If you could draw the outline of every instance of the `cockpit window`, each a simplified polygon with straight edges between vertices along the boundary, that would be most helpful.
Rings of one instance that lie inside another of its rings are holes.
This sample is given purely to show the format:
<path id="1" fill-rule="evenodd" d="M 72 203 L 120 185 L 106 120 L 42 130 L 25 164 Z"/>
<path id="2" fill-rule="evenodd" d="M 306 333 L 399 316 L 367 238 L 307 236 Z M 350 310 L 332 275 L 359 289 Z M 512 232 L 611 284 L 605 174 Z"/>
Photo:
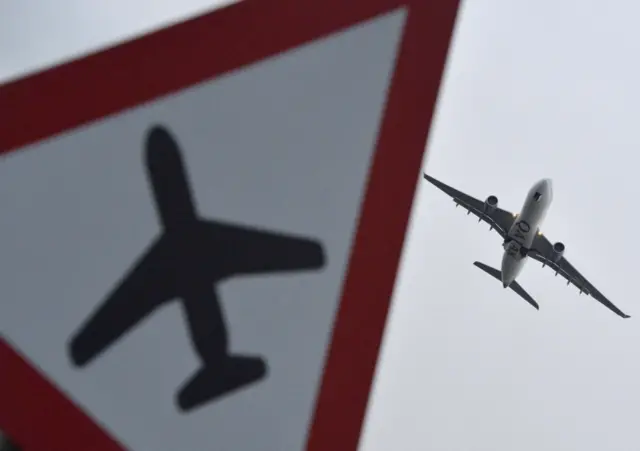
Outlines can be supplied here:
<path id="1" fill-rule="evenodd" d="M 541 193 L 537 192 L 536 191 L 533 197 L 536 202 L 538 202 L 539 201 L 541 197 Z"/>

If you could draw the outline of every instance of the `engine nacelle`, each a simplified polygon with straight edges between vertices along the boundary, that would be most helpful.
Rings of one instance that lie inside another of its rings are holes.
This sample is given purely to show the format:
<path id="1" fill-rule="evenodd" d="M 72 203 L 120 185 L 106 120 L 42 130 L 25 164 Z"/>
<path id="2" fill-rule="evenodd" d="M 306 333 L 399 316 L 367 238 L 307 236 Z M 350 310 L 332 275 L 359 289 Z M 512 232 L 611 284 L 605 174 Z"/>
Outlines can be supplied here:
<path id="1" fill-rule="evenodd" d="M 492 195 L 487 197 L 484 204 L 484 212 L 487 213 L 492 213 L 497 209 L 498 205 L 498 198 L 494 195 Z"/>
<path id="2" fill-rule="evenodd" d="M 556 242 L 553 246 L 553 258 L 555 263 L 557 263 L 563 256 L 565 249 L 565 245 L 561 242 Z"/>

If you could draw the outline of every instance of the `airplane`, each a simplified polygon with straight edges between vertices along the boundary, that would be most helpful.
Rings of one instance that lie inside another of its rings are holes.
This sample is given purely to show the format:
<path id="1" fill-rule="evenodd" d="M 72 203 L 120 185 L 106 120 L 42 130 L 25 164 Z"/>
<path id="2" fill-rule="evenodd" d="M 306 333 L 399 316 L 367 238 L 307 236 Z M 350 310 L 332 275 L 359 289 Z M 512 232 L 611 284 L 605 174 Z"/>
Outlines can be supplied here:
<path id="1" fill-rule="evenodd" d="M 543 179 L 534 184 L 528 193 L 520 213 L 515 214 L 498 207 L 498 198 L 494 195 L 488 196 L 484 202 L 451 187 L 425 173 L 424 178 L 451 197 L 456 204 L 466 209 L 468 214 L 473 214 L 478 218 L 478 222 L 484 221 L 504 239 L 502 245 L 504 250 L 500 271 L 476 260 L 474 265 L 501 282 L 504 288 L 510 288 L 536 309 L 540 306 L 521 286 L 516 280 L 529 257 L 554 270 L 556 275 L 560 274 L 567 281 L 567 285 L 572 284 L 578 288 L 580 292 L 589 295 L 622 318 L 630 318 L 611 302 L 574 268 L 564 256 L 565 246 L 562 242 L 551 243 L 540 230 L 553 198 L 552 180 Z"/>
<path id="2" fill-rule="evenodd" d="M 266 363 L 262 357 L 230 354 L 227 326 L 215 288 L 216 284 L 235 276 L 287 271 L 316 270 L 325 266 L 326 258 L 322 244 L 316 240 L 234 224 L 204 219 L 198 215 L 178 145 L 165 127 L 156 125 L 148 132 L 146 142 L 146 161 L 149 180 L 162 230 L 106 299 L 71 339 L 68 348 L 73 365 L 84 367 L 161 305 L 180 298 L 190 332 L 192 344 L 202 363 L 200 370 L 196 372 L 177 394 L 177 404 L 181 411 L 188 411 L 239 388 L 263 379 L 266 374 Z"/>

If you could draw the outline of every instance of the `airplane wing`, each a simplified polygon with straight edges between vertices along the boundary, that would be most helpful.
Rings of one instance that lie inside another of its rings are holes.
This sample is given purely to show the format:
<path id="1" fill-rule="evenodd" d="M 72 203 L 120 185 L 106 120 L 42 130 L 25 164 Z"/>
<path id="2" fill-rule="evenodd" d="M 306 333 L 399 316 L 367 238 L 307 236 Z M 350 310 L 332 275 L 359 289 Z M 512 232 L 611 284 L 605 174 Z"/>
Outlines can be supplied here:
<path id="1" fill-rule="evenodd" d="M 468 195 L 449 186 L 424 173 L 424 178 L 454 199 L 455 203 L 465 208 L 467 212 L 475 215 L 479 221 L 483 221 L 490 225 L 491 228 L 496 230 L 505 239 L 508 232 L 515 220 L 514 214 L 505 210 L 496 207 L 493 212 L 485 211 L 485 202 Z"/>
<path id="2" fill-rule="evenodd" d="M 259 274 L 273 272 L 308 270 L 322 268 L 325 264 L 325 256 L 323 246 L 318 240 L 245 226 L 217 221 L 208 221 L 210 236 L 215 249 L 219 252 L 224 252 L 223 267 L 219 270 L 228 277 L 233 275 L 244 274 Z"/>
<path id="3" fill-rule="evenodd" d="M 73 363 L 79 366 L 83 366 L 96 357 L 161 304 L 177 294 L 171 278 L 171 255 L 162 241 L 156 241 L 138 260 L 131 268 L 74 335 L 69 344 L 69 350 Z"/>
<path id="4" fill-rule="evenodd" d="M 611 302 L 600 292 L 576 269 L 569 262 L 565 257 L 561 257 L 557 262 L 554 262 L 554 255 L 553 246 L 549 240 L 543 235 L 537 235 L 533 242 L 531 250 L 529 252 L 529 257 L 540 262 L 545 266 L 552 268 L 556 273 L 561 275 L 567 282 L 567 284 L 572 284 L 577 287 L 580 291 L 586 293 L 623 318 L 629 318 L 630 316 L 624 313 Z"/>

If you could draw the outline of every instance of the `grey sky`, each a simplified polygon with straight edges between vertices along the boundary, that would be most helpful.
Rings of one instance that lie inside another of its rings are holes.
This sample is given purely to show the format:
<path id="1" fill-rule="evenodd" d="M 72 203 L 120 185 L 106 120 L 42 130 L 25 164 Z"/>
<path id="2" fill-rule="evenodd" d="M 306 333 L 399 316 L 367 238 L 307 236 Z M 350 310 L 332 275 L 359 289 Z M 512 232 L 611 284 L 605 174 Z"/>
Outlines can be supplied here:
<path id="1" fill-rule="evenodd" d="M 640 96 L 639 31 L 635 31 L 639 9 L 633 2 L 498 0 L 466 0 L 462 10 L 431 139 L 428 172 L 479 199 L 496 193 L 502 208 L 517 211 L 529 186 L 542 177 L 554 178 L 555 199 L 543 229 L 548 238 L 565 242 L 567 258 L 597 287 L 632 318 L 625 321 L 553 276 L 552 272 L 529 261 L 519 280 L 540 304 L 539 312 L 471 264 L 475 259 L 497 267 L 501 257 L 500 238 L 455 207 L 445 195 L 423 182 L 419 187 L 393 308 L 361 451 L 403 450 L 472 451 L 592 450 L 631 451 L 640 448 L 637 407 L 640 403 L 640 364 L 636 361 L 640 338 L 640 305 L 632 291 L 635 273 L 635 201 L 640 195 L 636 167 L 640 136 L 635 131 Z M 145 0 L 87 2 L 40 0 L 0 4 L 0 79 L 6 79 L 196 13 L 216 3 L 209 1 L 162 2 Z"/>

